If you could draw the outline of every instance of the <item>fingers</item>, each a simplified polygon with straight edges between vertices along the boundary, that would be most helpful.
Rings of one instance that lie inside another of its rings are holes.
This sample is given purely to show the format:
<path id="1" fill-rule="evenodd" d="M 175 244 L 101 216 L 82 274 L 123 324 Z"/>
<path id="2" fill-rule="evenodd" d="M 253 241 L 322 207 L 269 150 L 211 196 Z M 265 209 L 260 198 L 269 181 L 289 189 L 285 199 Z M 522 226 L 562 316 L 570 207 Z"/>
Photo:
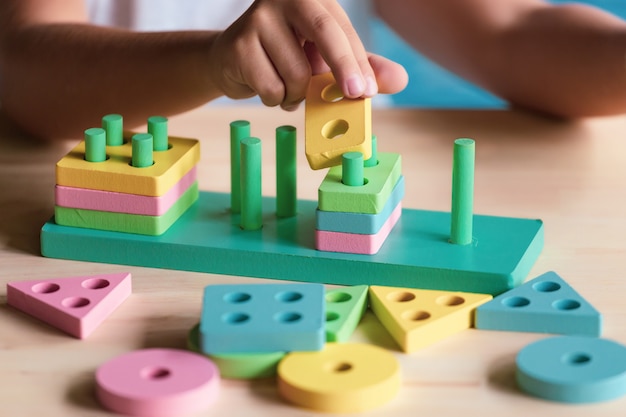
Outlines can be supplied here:
<path id="1" fill-rule="evenodd" d="M 263 30 L 260 35 L 264 50 L 284 85 L 283 94 L 279 103 L 284 110 L 295 110 L 305 97 L 311 75 L 311 67 L 299 39 L 292 29 L 286 24 L 276 24 L 276 23 L 266 26 L 272 30 Z"/>
<path id="2" fill-rule="evenodd" d="M 402 65 L 376 54 L 369 54 L 368 58 L 375 75 L 379 89 L 379 93 L 386 94 L 394 94 L 400 92 L 407 86 L 409 78 L 406 70 Z"/>
<path id="3" fill-rule="evenodd" d="M 215 51 L 212 55 L 216 67 L 215 75 L 218 85 L 227 85 L 223 90 L 229 97 L 240 98 L 253 92 L 259 95 L 264 104 L 271 106 L 279 105 L 286 110 L 294 110 L 305 97 L 311 75 L 331 71 L 346 98 L 372 97 L 379 92 L 390 93 L 402 90 L 407 82 L 407 74 L 400 65 L 379 56 L 367 53 L 347 16 L 335 0 L 257 0 L 249 10 L 219 37 Z"/>
<path id="4" fill-rule="evenodd" d="M 245 56 L 247 63 L 242 66 L 242 75 L 244 82 L 259 96 L 261 100 L 266 106 L 273 107 L 282 103 L 285 97 L 285 86 L 283 80 L 277 71 L 272 61 L 260 43 L 257 43 L 250 48 Z"/>
<path id="5" fill-rule="evenodd" d="M 307 57 L 307 59 L 311 67 L 312 75 L 316 75 L 326 73 L 332 71 L 328 65 L 324 60 L 314 43 L 306 41 L 303 48 Z"/>
<path id="6" fill-rule="evenodd" d="M 332 71 L 338 84 L 346 97 L 353 98 L 364 96 L 374 96 L 377 92 L 377 87 L 373 70 L 370 65 L 364 48 L 356 32 L 344 11 L 335 1 L 325 1 L 323 5 L 317 1 L 290 2 L 293 6 L 289 14 L 292 18 L 292 23 L 295 29 L 307 40 L 314 43 L 320 55 Z"/>

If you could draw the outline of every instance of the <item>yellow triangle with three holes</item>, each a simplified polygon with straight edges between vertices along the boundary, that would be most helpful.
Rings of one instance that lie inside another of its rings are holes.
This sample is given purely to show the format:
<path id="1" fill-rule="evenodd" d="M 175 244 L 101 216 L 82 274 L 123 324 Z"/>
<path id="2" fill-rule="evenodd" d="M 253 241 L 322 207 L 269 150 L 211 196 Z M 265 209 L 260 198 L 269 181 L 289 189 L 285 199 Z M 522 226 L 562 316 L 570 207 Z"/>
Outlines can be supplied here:
<path id="1" fill-rule="evenodd" d="M 369 286 L 370 307 L 382 324 L 405 352 L 412 352 L 473 326 L 475 309 L 480 305 L 491 300 L 492 296 L 487 294 L 415 289 L 375 286 Z"/>

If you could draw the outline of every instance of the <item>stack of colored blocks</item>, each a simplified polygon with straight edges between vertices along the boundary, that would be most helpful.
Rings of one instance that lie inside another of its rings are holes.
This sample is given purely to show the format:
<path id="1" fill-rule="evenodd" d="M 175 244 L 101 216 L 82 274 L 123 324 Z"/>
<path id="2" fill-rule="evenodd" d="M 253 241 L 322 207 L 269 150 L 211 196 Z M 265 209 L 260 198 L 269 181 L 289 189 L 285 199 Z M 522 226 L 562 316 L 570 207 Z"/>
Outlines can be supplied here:
<path id="1" fill-rule="evenodd" d="M 156 116 L 148 119 L 148 132 L 132 135 L 124 134 L 121 115 L 108 115 L 103 118 L 103 127 L 86 129 L 85 139 L 56 164 L 55 221 L 58 225 L 148 235 L 162 235 L 198 198 L 199 192 L 196 177 L 196 165 L 201 157 L 198 140 L 167 136 L 167 119 Z"/>
<path id="2" fill-rule="evenodd" d="M 344 154 L 344 164 L 330 169 L 318 190 L 318 209 L 316 213 L 316 248 L 322 251 L 361 254 L 374 254 L 378 252 L 402 214 L 401 202 L 404 195 L 404 180 L 401 174 L 401 158 L 399 154 L 391 153 L 379 153 L 372 151 L 372 158 L 365 161 L 352 153 Z M 353 175 L 354 168 L 361 171 Z M 371 147 L 375 150 L 375 138 Z"/>

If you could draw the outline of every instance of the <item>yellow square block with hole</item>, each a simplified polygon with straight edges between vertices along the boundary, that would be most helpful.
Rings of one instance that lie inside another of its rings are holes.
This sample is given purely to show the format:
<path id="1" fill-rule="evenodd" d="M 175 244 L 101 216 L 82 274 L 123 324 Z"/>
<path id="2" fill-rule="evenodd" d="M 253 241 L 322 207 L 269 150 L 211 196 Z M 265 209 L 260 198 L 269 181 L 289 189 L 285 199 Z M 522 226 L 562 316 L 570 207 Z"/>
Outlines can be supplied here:
<path id="1" fill-rule="evenodd" d="M 485 294 L 431 290 L 398 288 L 377 286 L 370 286 L 369 291 L 370 307 L 381 323 L 392 336 L 404 352 L 412 352 L 446 338 L 463 330 L 473 327 L 475 310 L 479 306 L 489 301 L 493 298 L 491 294 Z"/>
<path id="2" fill-rule="evenodd" d="M 372 150 L 371 143 L 372 130 L 371 125 L 371 102 L 370 98 L 362 99 L 350 99 L 344 98 L 331 73 L 312 76 L 306 97 L 305 108 L 305 153 L 310 166 L 314 170 L 340 165 L 342 155 L 347 152 L 357 151 L 362 153 L 365 159 L 370 158 Z"/>
<path id="3" fill-rule="evenodd" d="M 154 151 L 153 156 L 154 163 L 151 167 L 139 168 L 131 166 L 132 148 L 131 138 L 133 133 L 125 132 L 123 145 L 106 147 L 107 160 L 102 162 L 89 162 L 84 159 L 86 142 L 82 141 L 56 164 L 56 181 L 57 185 L 116 192 L 149 196 L 160 196 L 164 194 L 173 186 L 192 168 L 197 164 L 200 158 L 200 145 L 198 140 L 178 137 L 169 137 L 169 149 L 165 151 Z"/>

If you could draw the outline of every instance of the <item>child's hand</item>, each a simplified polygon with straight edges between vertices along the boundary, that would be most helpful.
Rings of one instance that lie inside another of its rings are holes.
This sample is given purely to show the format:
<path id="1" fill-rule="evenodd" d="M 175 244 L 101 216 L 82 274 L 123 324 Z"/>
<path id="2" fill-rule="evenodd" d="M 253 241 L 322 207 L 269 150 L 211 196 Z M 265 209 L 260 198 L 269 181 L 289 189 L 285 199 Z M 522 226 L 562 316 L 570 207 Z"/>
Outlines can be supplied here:
<path id="1" fill-rule="evenodd" d="M 333 0 L 257 0 L 237 21 L 216 38 L 211 50 L 212 70 L 211 76 L 216 84 L 220 86 L 226 96 L 233 98 L 245 98 L 258 94 L 265 105 L 272 106 L 278 105 L 287 110 L 294 110 L 304 98 L 312 74 L 331 70 L 347 98 L 372 97 L 379 92 L 394 93 L 404 89 L 408 79 L 406 72 L 399 64 L 366 52 L 358 36 L 343 9 Z"/>

